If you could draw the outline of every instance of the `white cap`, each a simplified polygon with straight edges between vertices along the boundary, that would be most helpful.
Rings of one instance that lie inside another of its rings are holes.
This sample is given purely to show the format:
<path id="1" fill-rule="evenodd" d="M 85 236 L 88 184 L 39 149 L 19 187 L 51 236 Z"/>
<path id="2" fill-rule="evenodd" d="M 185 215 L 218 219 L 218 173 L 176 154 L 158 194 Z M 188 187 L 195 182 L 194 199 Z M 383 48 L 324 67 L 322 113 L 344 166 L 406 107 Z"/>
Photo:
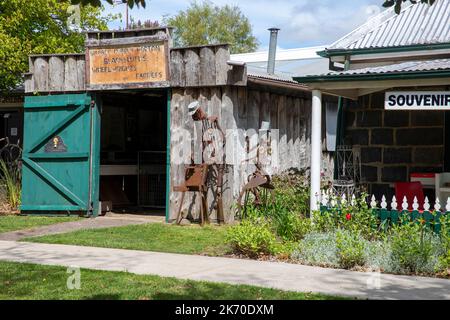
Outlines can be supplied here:
<path id="1" fill-rule="evenodd" d="M 201 104 L 197 101 L 194 101 L 188 105 L 188 114 L 192 116 L 192 114 L 193 116 L 198 109 L 199 109 L 200 105 Z"/>

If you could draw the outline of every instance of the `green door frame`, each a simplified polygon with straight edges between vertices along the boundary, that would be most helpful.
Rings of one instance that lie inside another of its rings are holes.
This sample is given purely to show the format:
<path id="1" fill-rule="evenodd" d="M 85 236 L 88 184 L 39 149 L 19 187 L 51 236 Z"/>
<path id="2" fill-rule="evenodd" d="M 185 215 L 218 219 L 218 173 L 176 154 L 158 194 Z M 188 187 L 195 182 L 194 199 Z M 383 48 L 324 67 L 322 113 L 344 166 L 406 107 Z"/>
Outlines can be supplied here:
<path id="1" fill-rule="evenodd" d="M 101 120 L 100 111 L 102 107 L 102 102 L 101 95 L 94 94 L 88 95 L 95 103 L 95 105 L 90 105 L 91 119 L 91 137 L 90 152 L 92 156 L 90 158 L 90 172 L 89 197 L 87 205 L 87 216 L 98 216 L 100 210 L 99 205 L 99 191 L 100 169 L 100 148 Z M 170 154 L 170 146 L 171 132 L 170 128 L 171 118 L 170 110 L 171 106 L 171 89 L 166 89 L 167 101 L 167 108 L 166 149 L 166 198 L 165 219 L 167 223 L 169 221 L 170 191 L 171 190 L 170 183 L 170 163 L 171 159 Z M 48 212 L 38 215 L 62 215 Z M 29 212 L 30 215 L 36 213 Z M 81 156 L 89 156 L 84 154 Z M 68 155 L 72 157 L 76 155 Z M 72 213 L 68 212 L 68 216 Z"/>
<path id="2" fill-rule="evenodd" d="M 170 175 L 170 167 L 171 159 L 170 155 L 171 147 L 170 149 L 171 141 L 171 125 L 170 127 L 171 121 L 171 97 L 172 93 L 170 88 L 166 91 L 167 97 L 167 127 L 166 132 L 167 130 L 166 139 L 167 139 L 166 144 L 166 197 L 165 220 L 168 224 L 170 214 L 169 210 L 170 202 L 170 180 L 171 182 Z"/>

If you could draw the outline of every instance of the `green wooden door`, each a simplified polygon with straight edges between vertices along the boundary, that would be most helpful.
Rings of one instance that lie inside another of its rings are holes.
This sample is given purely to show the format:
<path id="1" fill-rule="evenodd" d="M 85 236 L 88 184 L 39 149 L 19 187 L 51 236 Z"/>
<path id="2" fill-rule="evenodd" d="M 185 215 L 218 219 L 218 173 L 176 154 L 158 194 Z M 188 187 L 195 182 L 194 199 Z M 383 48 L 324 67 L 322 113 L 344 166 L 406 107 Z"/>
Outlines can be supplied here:
<path id="1" fill-rule="evenodd" d="M 21 207 L 22 213 L 58 214 L 62 213 L 98 215 L 99 155 L 100 118 L 96 102 L 87 94 L 66 94 L 64 95 L 32 96 L 25 98 L 24 111 L 24 128 Z"/>

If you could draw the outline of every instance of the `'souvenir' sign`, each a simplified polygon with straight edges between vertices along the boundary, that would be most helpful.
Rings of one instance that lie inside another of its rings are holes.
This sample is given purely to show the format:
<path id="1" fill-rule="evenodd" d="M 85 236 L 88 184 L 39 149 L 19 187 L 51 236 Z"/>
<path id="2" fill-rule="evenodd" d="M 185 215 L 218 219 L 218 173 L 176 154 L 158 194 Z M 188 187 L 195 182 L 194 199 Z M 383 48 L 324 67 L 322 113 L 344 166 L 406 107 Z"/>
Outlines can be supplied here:
<path id="1" fill-rule="evenodd" d="M 386 92 L 385 97 L 385 109 L 388 110 L 450 110 L 450 91 L 414 91 L 410 92 L 406 91 L 400 91 L 398 92 Z"/>
<path id="2" fill-rule="evenodd" d="M 145 43 L 107 46 L 101 47 L 88 48 L 88 53 L 89 61 L 88 65 L 89 87 L 113 85 L 127 87 L 146 87 L 142 84 L 168 81 L 167 52 L 167 47 L 164 41 Z"/>

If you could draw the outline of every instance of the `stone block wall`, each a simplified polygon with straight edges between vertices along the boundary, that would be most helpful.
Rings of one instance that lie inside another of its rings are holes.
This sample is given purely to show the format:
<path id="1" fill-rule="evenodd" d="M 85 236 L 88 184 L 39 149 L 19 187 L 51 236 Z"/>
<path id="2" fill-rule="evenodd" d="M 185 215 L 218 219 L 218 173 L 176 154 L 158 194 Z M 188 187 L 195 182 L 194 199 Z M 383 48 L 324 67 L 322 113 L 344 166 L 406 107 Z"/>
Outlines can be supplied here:
<path id="1" fill-rule="evenodd" d="M 345 127 L 344 140 L 346 144 L 361 146 L 362 177 L 368 184 L 369 192 L 379 196 L 383 194 L 387 196 L 393 195 L 393 183 L 399 181 L 409 181 L 410 174 L 416 172 L 442 172 L 444 160 L 444 123 L 445 115 L 443 111 L 384 111 L 384 92 L 381 92 L 361 97 L 358 102 L 347 105 L 345 111 Z"/>

